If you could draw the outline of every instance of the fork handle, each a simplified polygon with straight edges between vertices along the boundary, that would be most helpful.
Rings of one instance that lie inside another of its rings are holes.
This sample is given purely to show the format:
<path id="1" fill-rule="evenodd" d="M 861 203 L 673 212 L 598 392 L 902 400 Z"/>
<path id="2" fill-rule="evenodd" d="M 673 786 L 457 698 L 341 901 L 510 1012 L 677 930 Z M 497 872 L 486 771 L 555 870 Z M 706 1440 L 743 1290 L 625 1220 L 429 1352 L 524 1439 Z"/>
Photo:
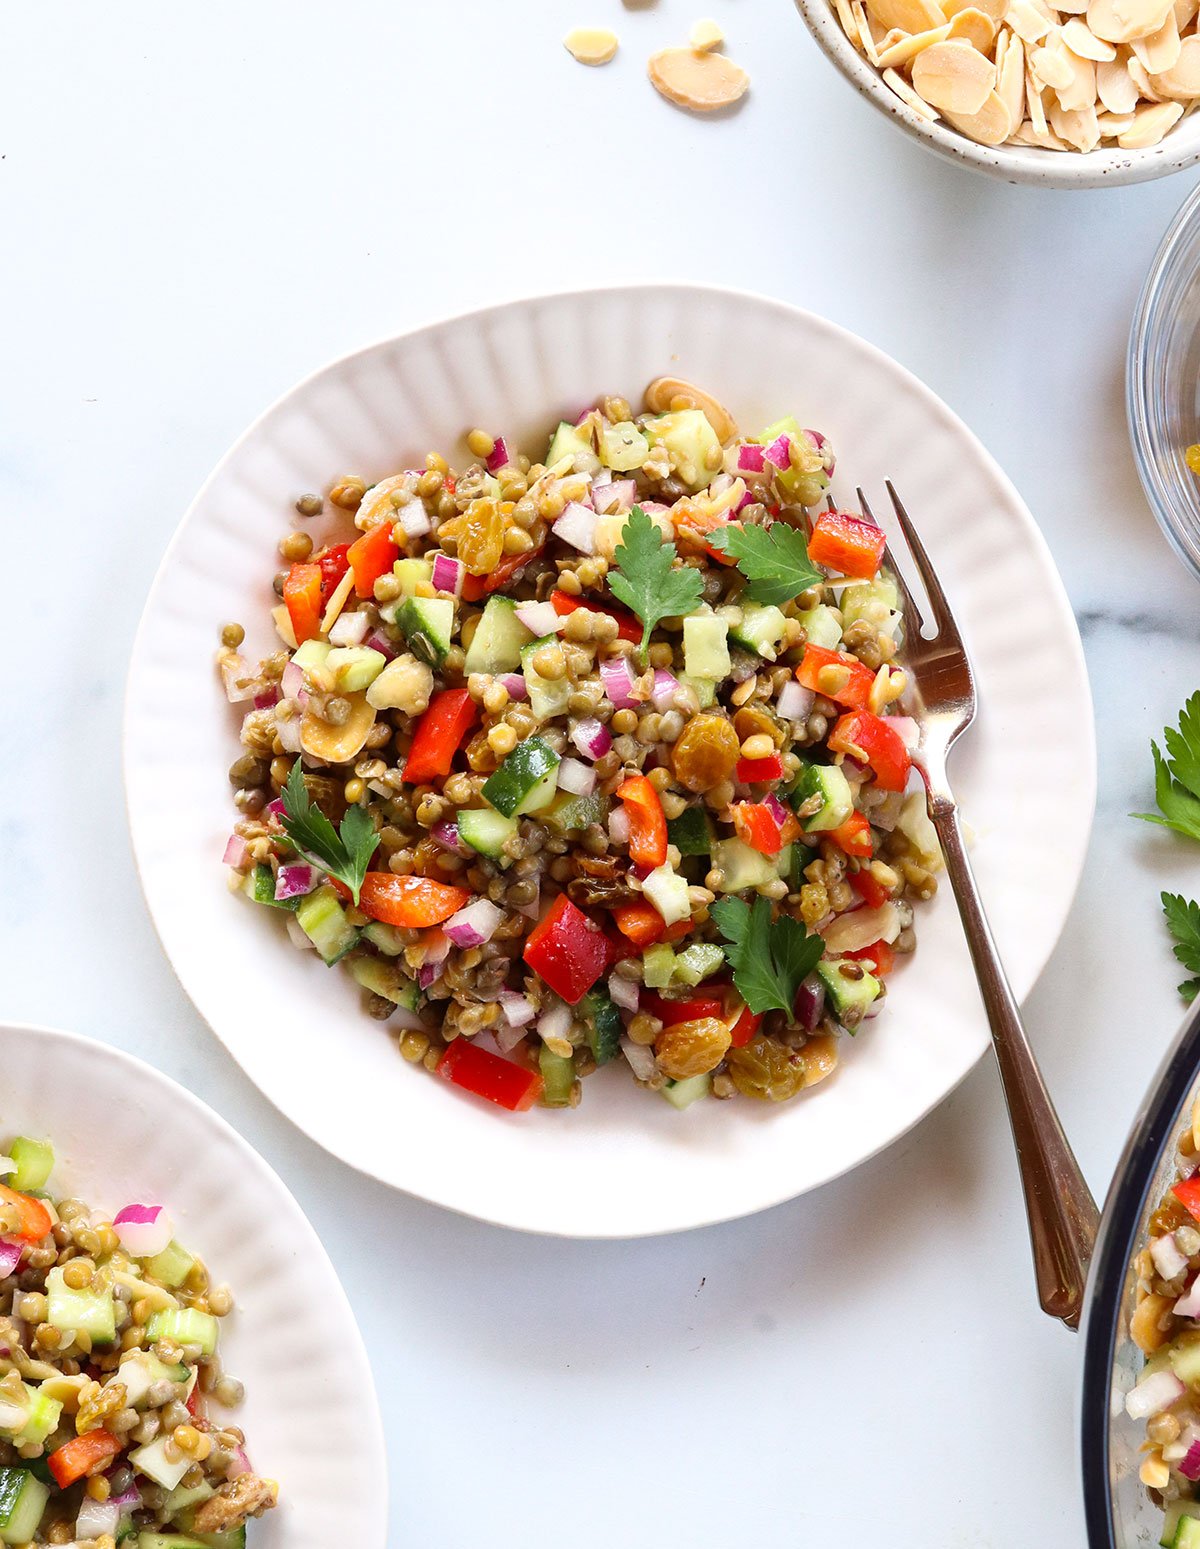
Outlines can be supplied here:
<path id="1" fill-rule="evenodd" d="M 1016 1148 L 1029 1225 L 1040 1304 L 1045 1312 L 1077 1330 L 1081 1314 L 1087 1271 L 1094 1248 L 1099 1222 L 1099 1212 L 1066 1137 L 1019 1016 L 1018 1008 L 1005 975 L 965 849 L 956 806 L 938 803 L 939 811 L 930 811 L 941 843 L 989 1021 Z"/>

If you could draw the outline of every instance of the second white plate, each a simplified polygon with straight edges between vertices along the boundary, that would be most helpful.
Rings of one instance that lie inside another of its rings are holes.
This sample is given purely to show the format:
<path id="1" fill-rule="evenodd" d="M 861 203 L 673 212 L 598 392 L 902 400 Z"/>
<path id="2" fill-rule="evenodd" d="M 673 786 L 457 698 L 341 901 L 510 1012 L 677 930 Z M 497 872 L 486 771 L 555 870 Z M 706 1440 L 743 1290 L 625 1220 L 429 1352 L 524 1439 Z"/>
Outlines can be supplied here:
<path id="1" fill-rule="evenodd" d="M 628 1236 L 680 1229 L 749 1213 L 821 1184 L 895 1140 L 952 1090 L 988 1046 L 987 1027 L 953 901 L 945 889 L 918 917 L 918 954 L 896 974 L 884 1014 L 851 1042 L 837 1077 L 778 1111 L 745 1101 L 701 1103 L 682 1115 L 611 1071 L 588 1078 L 580 1109 L 505 1116 L 402 1064 L 389 1037 L 362 1013 L 352 985 L 291 946 L 274 917 L 228 895 L 219 858 L 234 815 L 225 771 L 236 754 L 235 720 L 217 687 L 212 659 L 223 621 L 245 623 L 251 651 L 269 649 L 275 543 L 295 520 L 290 501 L 348 471 L 377 479 L 436 449 L 465 461 L 462 435 L 477 424 L 537 451 L 552 424 L 607 391 L 637 400 L 650 379 L 668 371 L 708 387 L 750 429 L 789 413 L 829 434 L 840 461 L 833 489 L 849 501 L 858 483 L 881 497 L 885 477 L 896 481 L 938 567 L 973 656 L 982 714 L 951 762 L 957 792 L 976 837 L 972 859 L 1015 992 L 1027 994 L 1057 941 L 1080 875 L 1095 801 L 1095 750 L 1090 696 L 1075 622 L 1043 539 L 1015 490 L 970 432 L 926 387 L 873 347 L 813 315 L 758 297 L 691 286 L 641 286 L 520 301 L 441 323 L 359 352 L 318 372 L 272 407 L 227 455 L 189 510 L 153 585 L 130 665 L 125 734 L 126 785 L 135 853 L 152 916 L 173 966 L 198 1008 L 258 1086 L 312 1137 L 353 1166 L 437 1203 L 510 1226 L 578 1236 Z"/>

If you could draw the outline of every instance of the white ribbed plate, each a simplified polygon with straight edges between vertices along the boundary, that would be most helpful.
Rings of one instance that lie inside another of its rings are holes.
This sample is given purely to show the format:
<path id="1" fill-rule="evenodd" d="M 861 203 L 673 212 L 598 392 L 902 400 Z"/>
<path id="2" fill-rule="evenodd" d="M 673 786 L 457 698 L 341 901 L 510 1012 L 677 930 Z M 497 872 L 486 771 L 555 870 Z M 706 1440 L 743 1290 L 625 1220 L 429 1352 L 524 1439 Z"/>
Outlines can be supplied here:
<path id="1" fill-rule="evenodd" d="M 245 1383 L 247 1400 L 233 1415 L 247 1435 L 247 1450 L 257 1472 L 280 1481 L 280 1506 L 247 1528 L 250 1549 L 324 1549 L 336 1543 L 383 1549 L 386 1533 L 387 1475 L 381 1423 L 370 1368 L 352 1312 L 322 1245 L 290 1193 L 253 1149 L 203 1103 L 151 1067 L 116 1049 L 61 1031 L 0 1025 L 0 1142 L 24 1132 L 51 1140 L 57 1157 L 52 1182 L 60 1197 L 73 1196 L 110 1211 L 136 1200 L 163 1203 L 175 1222 L 176 1232 L 234 1292 L 235 1309 L 223 1323 L 220 1351 L 225 1369 Z"/>
<path id="2" fill-rule="evenodd" d="M 638 400 L 647 381 L 668 371 L 708 387 L 751 429 L 789 413 L 831 435 L 840 462 L 834 488 L 850 500 L 859 482 L 883 501 L 883 478 L 895 479 L 938 564 L 974 656 L 983 711 L 951 765 L 966 814 L 976 833 L 977 872 L 1016 992 L 1028 993 L 1059 935 L 1080 873 L 1094 805 L 1095 753 L 1089 692 L 1075 623 L 1046 546 L 1014 489 L 966 428 L 921 384 L 874 348 L 827 322 L 779 303 L 727 291 L 659 284 L 557 296 L 498 306 L 371 347 L 319 371 L 269 410 L 223 460 L 188 512 L 155 580 L 134 650 L 126 702 L 125 769 L 134 847 L 151 912 L 174 967 L 196 1005 L 256 1083 L 307 1133 L 349 1163 L 417 1195 L 502 1224 L 576 1236 L 622 1236 L 667 1231 L 745 1214 L 819 1185 L 893 1141 L 948 1094 L 987 1047 L 986 1027 L 952 899 L 944 893 L 918 918 L 919 952 L 894 978 L 885 1014 L 851 1042 L 838 1077 L 780 1111 L 744 1101 L 703 1103 L 681 1115 L 613 1070 L 588 1079 L 581 1109 L 508 1117 L 404 1066 L 381 1028 L 362 1015 L 353 986 L 289 944 L 274 915 L 228 895 L 219 861 L 233 815 L 226 770 L 236 753 L 235 716 L 218 691 L 212 662 L 220 623 L 235 618 L 250 628 L 249 650 L 267 649 L 276 541 L 294 522 L 291 499 L 348 471 L 379 478 L 433 449 L 464 459 L 463 433 L 479 424 L 537 451 L 549 427 L 606 391 Z"/>

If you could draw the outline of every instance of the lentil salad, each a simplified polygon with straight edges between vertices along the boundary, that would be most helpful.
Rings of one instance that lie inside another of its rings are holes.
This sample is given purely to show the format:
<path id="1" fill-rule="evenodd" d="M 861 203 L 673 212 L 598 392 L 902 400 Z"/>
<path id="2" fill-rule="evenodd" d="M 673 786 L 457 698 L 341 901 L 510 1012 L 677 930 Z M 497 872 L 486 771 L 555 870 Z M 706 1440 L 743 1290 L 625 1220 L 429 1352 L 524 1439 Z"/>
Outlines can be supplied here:
<path id="1" fill-rule="evenodd" d="M 130 1204 L 110 1218 L 82 1201 L 47 1193 L 55 1157 L 49 1143 L 18 1135 L 0 1159 L 0 1264 L 0 1545 L 75 1545 L 84 1549 L 245 1549 L 246 1522 L 275 1506 L 279 1487 L 250 1470 L 241 1429 L 224 1423 L 219 1412 L 242 1402 L 242 1384 L 223 1372 L 217 1353 L 221 1320 L 233 1309 L 230 1290 L 212 1283 L 204 1264 L 175 1241 L 168 1214 L 158 1205 Z"/>
<path id="2" fill-rule="evenodd" d="M 744 439 L 726 408 L 689 384 L 662 378 L 647 389 L 644 413 L 615 397 L 558 426 L 540 463 L 479 430 L 467 437 L 474 462 L 455 475 L 441 456 L 372 484 L 348 475 L 328 490 L 330 505 L 353 519 L 357 538 L 318 545 L 302 528 L 282 539 L 274 623 L 282 645 L 253 667 L 242 654 L 243 626 L 225 625 L 217 663 L 229 700 L 243 706 L 242 753 L 229 771 L 240 816 L 225 852 L 232 887 L 282 913 L 293 941 L 349 968 L 372 1014 L 392 1024 L 403 1057 L 509 1109 L 577 1104 L 584 1076 L 614 1060 L 681 1108 L 702 1096 L 789 1099 L 836 1068 L 839 1038 L 879 1011 L 897 955 L 914 950 L 913 902 L 933 895 L 940 858 L 921 792 L 906 793 L 916 726 L 898 710 L 906 679 L 895 663 L 904 628 L 895 585 L 881 568 L 883 534 L 856 514 L 821 507 L 835 462 L 826 438 L 787 419 Z M 305 494 L 295 504 L 304 519 L 323 514 L 323 497 Z"/>

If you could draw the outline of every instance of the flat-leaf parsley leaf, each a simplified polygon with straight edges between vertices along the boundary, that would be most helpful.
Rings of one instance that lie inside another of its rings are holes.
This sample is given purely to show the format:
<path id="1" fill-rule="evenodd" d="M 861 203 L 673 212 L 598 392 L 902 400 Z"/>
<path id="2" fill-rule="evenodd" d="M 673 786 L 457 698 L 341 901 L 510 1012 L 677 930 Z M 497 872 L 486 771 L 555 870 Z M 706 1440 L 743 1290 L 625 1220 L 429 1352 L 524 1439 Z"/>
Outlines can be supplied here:
<path id="1" fill-rule="evenodd" d="M 824 573 L 809 559 L 805 534 L 785 522 L 777 520 L 766 526 L 745 526 L 731 524 L 710 537 L 711 546 L 735 559 L 740 570 L 750 580 L 746 595 L 755 603 L 780 605 L 795 598 L 811 587 L 825 581 Z"/>
<path id="2" fill-rule="evenodd" d="M 338 830 L 308 796 L 299 758 L 294 763 L 282 795 L 284 810 L 283 827 L 288 837 L 295 846 L 350 889 L 355 905 L 359 902 L 360 890 L 372 856 L 378 844 L 378 836 L 367 810 L 356 804 L 349 806 Z"/>
<path id="3" fill-rule="evenodd" d="M 1194 977 L 1179 984 L 1179 991 L 1186 1001 L 1191 1002 L 1200 990 L 1200 905 L 1181 896 L 1164 892 L 1161 896 L 1162 907 L 1171 934 L 1175 942 L 1175 956 Z"/>
<path id="4" fill-rule="evenodd" d="M 752 1013 L 759 1014 L 774 1009 L 782 1010 L 791 1019 L 795 1014 L 794 1001 L 801 984 L 823 955 L 824 945 L 821 936 L 808 933 L 802 924 L 784 913 L 773 922 L 770 901 L 759 894 L 752 905 L 731 896 L 711 905 L 710 914 L 727 943 L 725 953 L 733 972 L 735 986 Z"/>
<path id="5" fill-rule="evenodd" d="M 673 542 L 664 542 L 661 532 L 639 505 L 635 505 L 622 529 L 621 541 L 615 549 L 614 563 L 617 568 L 609 571 L 608 584 L 614 595 L 632 609 L 643 622 L 643 635 L 639 650 L 644 661 L 652 630 L 662 618 L 684 616 L 694 611 L 702 597 L 703 581 L 699 571 L 689 566 L 676 566 L 677 551 Z"/>
<path id="6" fill-rule="evenodd" d="M 1188 837 L 1200 840 L 1200 690 L 1190 697 L 1180 715 L 1178 728 L 1166 728 L 1164 733 L 1167 755 L 1163 755 L 1155 741 L 1151 743 L 1155 768 L 1155 797 L 1160 813 L 1134 813 L 1135 817 L 1170 828 Z"/>

